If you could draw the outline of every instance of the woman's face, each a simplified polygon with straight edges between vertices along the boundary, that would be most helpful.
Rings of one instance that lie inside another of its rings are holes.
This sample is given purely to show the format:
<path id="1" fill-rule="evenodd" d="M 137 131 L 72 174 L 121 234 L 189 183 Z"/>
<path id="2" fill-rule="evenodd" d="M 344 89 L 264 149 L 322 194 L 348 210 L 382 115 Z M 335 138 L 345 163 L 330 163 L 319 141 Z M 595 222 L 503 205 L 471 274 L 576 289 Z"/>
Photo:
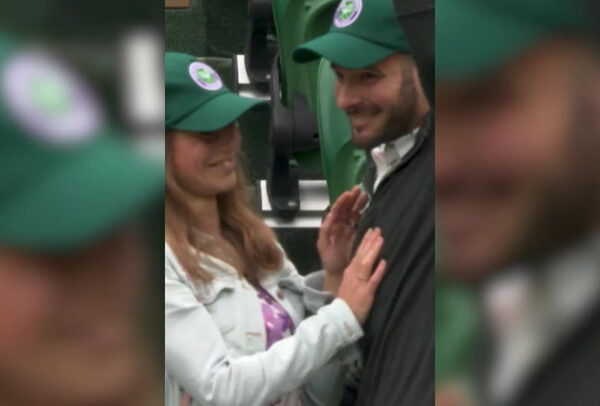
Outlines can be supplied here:
<path id="1" fill-rule="evenodd" d="M 235 123 L 216 131 L 207 133 L 176 130 L 168 135 L 170 146 L 167 159 L 167 169 L 181 188 L 195 196 L 206 197 L 213 197 L 227 192 L 233 189 L 237 183 L 236 169 L 237 161 L 236 157 L 239 151 L 241 143 L 241 135 Z"/>

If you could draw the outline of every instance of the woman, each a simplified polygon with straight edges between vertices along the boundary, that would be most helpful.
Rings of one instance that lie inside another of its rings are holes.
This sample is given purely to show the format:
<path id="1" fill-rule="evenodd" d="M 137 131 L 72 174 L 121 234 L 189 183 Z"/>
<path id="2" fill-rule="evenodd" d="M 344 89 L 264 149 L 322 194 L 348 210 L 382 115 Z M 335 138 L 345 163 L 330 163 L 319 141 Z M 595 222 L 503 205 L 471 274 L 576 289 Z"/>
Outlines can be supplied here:
<path id="1" fill-rule="evenodd" d="M 297 406 L 309 404 L 311 398 L 323 403 L 331 394 L 312 391 L 307 383 L 342 349 L 359 339 L 377 287 L 385 272 L 385 262 L 381 261 L 373 272 L 374 264 L 383 243 L 379 230 L 370 230 L 360 244 L 351 263 L 348 259 L 354 229 L 347 223 L 358 221 L 365 199 L 357 189 L 344 195 L 329 214 L 320 233 L 318 245 L 327 272 L 301 277 L 276 241 L 274 234 L 252 210 L 244 177 L 237 158 L 240 148 L 241 137 L 235 122 L 246 110 L 261 107 L 260 102 L 230 94 L 213 68 L 188 55 L 167 53 L 166 58 L 166 252 L 165 289 L 166 405 L 190 404 L 230 406 L 274 405 Z M 330 304 L 324 305 L 331 293 L 322 291 L 324 287 L 338 296 Z M 308 311 L 316 311 L 315 315 L 306 318 Z M 332 385 L 319 385 L 328 391 Z"/>

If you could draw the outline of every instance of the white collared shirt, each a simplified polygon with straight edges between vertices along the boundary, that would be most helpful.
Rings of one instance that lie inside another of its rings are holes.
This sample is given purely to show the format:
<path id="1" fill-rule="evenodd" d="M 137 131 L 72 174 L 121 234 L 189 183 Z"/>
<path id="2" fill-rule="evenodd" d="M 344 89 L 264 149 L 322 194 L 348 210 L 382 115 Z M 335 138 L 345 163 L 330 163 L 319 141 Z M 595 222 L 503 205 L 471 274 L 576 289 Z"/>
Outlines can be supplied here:
<path id="1" fill-rule="evenodd" d="M 393 141 L 379 145 L 371 150 L 371 155 L 376 166 L 376 179 L 373 188 L 373 193 L 375 193 L 381 182 L 399 166 L 403 159 L 413 147 L 416 141 L 416 136 L 420 129 L 420 127 L 407 134 L 398 138 Z"/>

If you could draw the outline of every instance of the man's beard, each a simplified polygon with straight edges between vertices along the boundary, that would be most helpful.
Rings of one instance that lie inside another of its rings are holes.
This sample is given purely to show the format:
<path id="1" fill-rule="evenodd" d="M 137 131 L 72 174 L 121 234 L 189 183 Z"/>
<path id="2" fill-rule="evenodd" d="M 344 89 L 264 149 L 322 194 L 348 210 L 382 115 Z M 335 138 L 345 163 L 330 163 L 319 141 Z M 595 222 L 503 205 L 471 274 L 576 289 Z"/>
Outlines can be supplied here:
<path id="1" fill-rule="evenodd" d="M 405 135 L 414 130 L 415 123 L 417 120 L 417 96 L 415 82 L 412 76 L 407 72 L 405 72 L 402 86 L 396 102 L 392 108 L 392 112 L 381 132 L 379 144 L 397 139 L 401 136 Z"/>
<path id="2" fill-rule="evenodd" d="M 403 81 L 395 103 L 390 107 L 388 116 L 383 124 L 381 129 L 365 144 L 359 146 L 368 151 L 377 146 L 397 139 L 402 136 L 407 134 L 413 130 L 416 121 L 417 107 L 417 93 L 415 81 L 409 71 L 403 72 Z M 369 114 L 375 114 L 375 112 L 369 112 Z"/>
<path id="3" fill-rule="evenodd" d="M 550 174 L 542 181 L 536 185 L 535 203 L 523 233 L 515 244 L 515 259 L 527 262 L 542 259 L 580 241 L 593 232 L 600 231 L 600 167 L 597 155 L 600 150 L 600 131 L 591 124 L 593 120 L 588 116 L 589 104 L 583 106 L 579 105 L 575 115 L 576 119 L 568 136 L 568 145 L 565 151 L 565 158 L 560 172 Z"/>

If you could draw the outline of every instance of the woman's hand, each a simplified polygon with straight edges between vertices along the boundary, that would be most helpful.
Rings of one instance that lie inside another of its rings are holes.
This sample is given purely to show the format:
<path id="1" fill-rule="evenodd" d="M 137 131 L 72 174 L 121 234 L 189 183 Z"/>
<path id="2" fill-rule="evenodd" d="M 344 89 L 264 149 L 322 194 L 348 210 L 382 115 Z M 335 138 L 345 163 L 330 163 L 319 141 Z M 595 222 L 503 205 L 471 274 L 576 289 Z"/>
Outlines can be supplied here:
<path id="1" fill-rule="evenodd" d="M 386 261 L 381 259 L 375 269 L 374 265 L 378 257 L 384 242 L 380 229 L 376 228 L 375 230 L 369 229 L 363 238 L 358 248 L 354 257 L 344 272 L 343 277 L 338 293 L 338 297 L 344 300 L 348 305 L 354 314 L 357 320 L 360 324 L 364 324 L 367 318 L 374 300 L 375 293 L 384 275 L 386 267 Z"/>
<path id="2" fill-rule="evenodd" d="M 360 186 L 356 186 L 349 191 L 345 192 L 339 197 L 331 208 L 320 228 L 319 235 L 317 242 L 317 248 L 324 268 L 330 276 L 341 278 L 344 270 L 349 264 L 353 244 L 356 232 L 356 226 L 360 220 L 362 212 L 367 202 L 367 195 L 361 191 Z"/>

